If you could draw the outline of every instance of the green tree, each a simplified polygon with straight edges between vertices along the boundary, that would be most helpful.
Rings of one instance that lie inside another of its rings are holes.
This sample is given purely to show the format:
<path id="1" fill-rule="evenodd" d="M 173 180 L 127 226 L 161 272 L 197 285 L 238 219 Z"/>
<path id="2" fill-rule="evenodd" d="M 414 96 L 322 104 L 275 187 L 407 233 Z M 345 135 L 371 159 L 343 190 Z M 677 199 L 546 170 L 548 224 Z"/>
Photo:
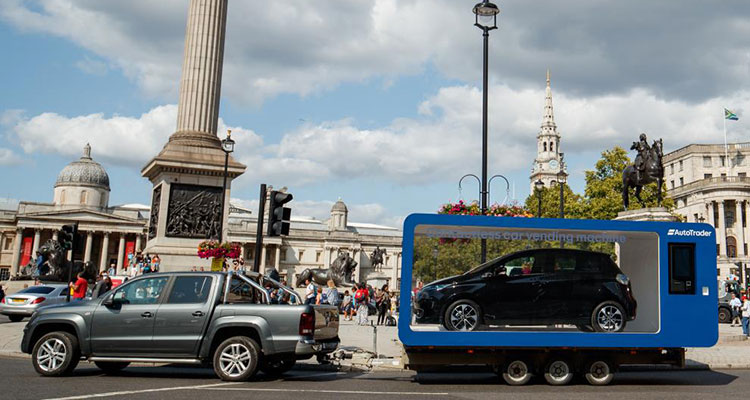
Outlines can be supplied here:
<path id="1" fill-rule="evenodd" d="M 556 184 L 550 187 L 546 187 L 538 191 L 536 190 L 524 201 L 525 209 L 530 211 L 535 217 L 539 217 L 538 212 L 539 197 L 541 194 L 542 202 L 542 212 L 541 217 L 546 218 L 559 218 L 560 195 L 559 186 Z M 585 205 L 582 196 L 573 192 L 571 188 L 565 183 L 563 187 L 564 211 L 565 218 L 570 218 L 579 219 L 586 218 L 585 213 Z"/>
<path id="2" fill-rule="evenodd" d="M 585 203 L 584 218 L 593 219 L 614 219 L 619 211 L 623 211 L 622 198 L 623 185 L 622 178 L 622 172 L 626 166 L 630 165 L 631 161 L 624 149 L 616 145 L 613 149 L 602 152 L 601 157 L 596 163 L 594 170 L 585 171 L 586 188 L 584 193 Z M 631 199 L 629 209 L 634 209 L 657 206 L 657 185 L 653 183 L 643 187 L 641 194 L 644 204 L 637 201 L 634 196 L 634 190 L 629 191 Z M 667 196 L 666 185 L 664 182 L 661 189 L 663 201 L 662 205 L 670 210 L 674 208 L 674 201 Z"/>

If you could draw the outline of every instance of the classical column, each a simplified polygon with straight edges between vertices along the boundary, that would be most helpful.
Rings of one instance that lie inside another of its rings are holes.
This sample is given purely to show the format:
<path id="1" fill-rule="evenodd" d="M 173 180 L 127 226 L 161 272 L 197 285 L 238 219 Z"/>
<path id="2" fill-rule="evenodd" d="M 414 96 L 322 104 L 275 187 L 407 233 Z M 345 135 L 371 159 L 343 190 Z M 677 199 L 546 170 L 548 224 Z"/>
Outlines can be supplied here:
<path id="1" fill-rule="evenodd" d="M 325 245 L 323 251 L 325 252 L 324 261 L 324 266 L 322 267 L 326 268 L 330 265 L 331 261 L 331 252 L 330 247 L 326 246 Z"/>
<path id="2" fill-rule="evenodd" d="M 744 245 L 745 241 L 744 229 L 742 225 L 742 201 L 739 199 L 735 201 L 736 206 L 735 231 L 737 234 L 737 257 L 745 257 Z"/>
<path id="3" fill-rule="evenodd" d="M 137 235 L 136 233 L 135 251 L 134 249 L 136 255 L 141 249 L 141 240 L 142 234 L 138 233 Z"/>
<path id="4" fill-rule="evenodd" d="M 119 236 L 119 240 L 117 258 L 116 272 L 115 273 L 116 275 L 122 270 L 123 266 L 124 255 L 125 247 L 125 233 L 120 233 Z"/>
<path id="5" fill-rule="evenodd" d="M 13 251 L 11 267 L 12 269 L 12 275 L 16 275 L 19 271 L 20 255 L 21 249 L 21 245 L 23 238 L 23 228 L 16 228 L 16 233 L 13 245 Z"/>
<path id="6" fill-rule="evenodd" d="M 91 260 L 91 254 L 93 239 L 93 231 L 87 231 L 86 241 L 85 242 L 84 263 L 86 262 L 90 262 Z"/>
<path id="7" fill-rule="evenodd" d="M 261 264 L 259 270 L 261 271 L 265 271 L 266 261 L 266 251 L 267 245 L 265 244 L 262 245 L 261 258 Z"/>
<path id="8" fill-rule="evenodd" d="M 717 235 L 719 239 L 719 254 L 722 256 L 726 256 L 726 221 L 725 216 L 724 201 L 722 200 L 718 202 L 719 217 L 717 227 Z"/>
<path id="9" fill-rule="evenodd" d="M 100 271 L 104 271 L 108 270 L 109 266 L 108 261 L 109 261 L 108 257 L 109 241 L 109 232 L 104 232 L 103 235 L 102 247 L 100 259 L 100 263 L 99 267 Z"/>
<path id="10" fill-rule="evenodd" d="M 360 255 L 361 255 L 359 249 L 354 249 L 352 253 L 352 257 L 357 263 L 357 265 L 354 270 L 352 276 L 353 281 L 357 282 L 361 282 L 362 276 L 362 261 Z"/>
<path id="11" fill-rule="evenodd" d="M 716 225 L 714 219 L 714 203 L 715 202 L 711 201 L 706 204 L 707 210 L 706 209 L 708 223 L 714 227 L 716 229 Z M 718 233 L 717 235 L 717 241 L 718 239 Z"/>
<path id="12" fill-rule="evenodd" d="M 746 201 L 745 203 L 744 201 L 744 205 L 746 220 L 746 226 L 743 228 L 744 236 L 746 240 L 750 241 L 750 201 Z M 748 243 L 749 251 L 750 254 L 750 243 Z"/>
<path id="13" fill-rule="evenodd" d="M 277 245 L 275 250 L 275 254 L 274 267 L 277 271 L 279 271 L 280 265 L 280 257 L 281 245 Z"/>
<path id="14" fill-rule="evenodd" d="M 35 229 L 34 231 L 34 235 L 31 254 L 31 258 L 36 257 L 36 254 L 40 245 L 40 241 L 41 231 L 40 229 Z"/>
<path id="15" fill-rule="evenodd" d="M 184 56 L 178 107 L 177 130 L 169 140 L 206 140 L 219 142 L 216 137 L 220 96 L 227 6 L 227 0 L 191 0 L 189 7 Z"/>
<path id="16" fill-rule="evenodd" d="M 398 281 L 398 273 L 399 267 L 400 253 L 395 253 L 396 255 L 396 262 L 391 271 L 391 275 L 390 288 L 392 291 L 397 290 L 401 290 L 397 287 Z"/>

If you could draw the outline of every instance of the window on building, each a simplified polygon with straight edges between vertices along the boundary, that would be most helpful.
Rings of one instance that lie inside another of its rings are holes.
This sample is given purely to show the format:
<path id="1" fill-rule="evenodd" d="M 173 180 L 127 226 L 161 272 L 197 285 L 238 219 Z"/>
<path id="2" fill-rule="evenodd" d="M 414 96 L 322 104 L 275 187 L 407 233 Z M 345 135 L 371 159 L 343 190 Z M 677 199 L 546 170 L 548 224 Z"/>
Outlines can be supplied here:
<path id="1" fill-rule="evenodd" d="M 674 180 L 671 180 L 670 183 L 671 189 L 674 189 L 675 187 L 675 185 Z"/>
<path id="2" fill-rule="evenodd" d="M 744 254 L 748 255 L 748 247 L 747 243 L 743 243 L 743 248 Z"/>
<path id="3" fill-rule="evenodd" d="M 728 257 L 733 258 L 737 257 L 737 246 L 736 239 L 732 236 L 727 236 L 726 240 L 727 254 Z"/>
<path id="4" fill-rule="evenodd" d="M 87 202 L 88 194 L 89 193 L 85 190 L 81 192 L 80 199 L 80 204 L 85 205 Z"/>
<path id="5" fill-rule="evenodd" d="M 679 162 L 679 171 L 683 171 L 683 162 L 681 159 Z"/>
<path id="6" fill-rule="evenodd" d="M 708 173 L 709 174 L 704 174 L 704 179 L 708 179 L 712 178 L 712 174 Z"/>
<path id="7" fill-rule="evenodd" d="M 10 269 L 8 268 L 0 268 L 0 281 L 10 280 Z"/>
<path id="8" fill-rule="evenodd" d="M 63 189 L 61 190 L 60 199 L 60 203 L 65 203 L 65 197 L 66 193 L 65 189 Z"/>
<path id="9" fill-rule="evenodd" d="M 674 163 L 670 163 L 670 174 L 674 174 Z"/>
<path id="10" fill-rule="evenodd" d="M 712 166 L 711 157 L 709 156 L 703 156 L 703 166 L 706 167 L 710 167 Z"/>
<path id="11" fill-rule="evenodd" d="M 724 156 L 720 156 L 719 159 L 720 157 L 720 166 L 724 167 L 726 163 L 726 160 Z"/>
<path id="12" fill-rule="evenodd" d="M 713 206 L 713 203 L 711 203 L 712 210 L 711 211 L 713 214 L 714 227 L 716 228 L 718 227 L 719 217 L 718 207 Z"/>
<path id="13" fill-rule="evenodd" d="M 554 152 L 554 143 L 552 142 L 550 142 L 550 152 Z"/>
<path id="14" fill-rule="evenodd" d="M 717 268 L 717 276 L 721 276 L 721 269 L 719 268 Z"/>
<path id="15" fill-rule="evenodd" d="M 685 178 L 681 177 L 679 178 L 680 186 L 684 185 L 684 179 Z"/>
<path id="16" fill-rule="evenodd" d="M 301 262 L 303 259 L 304 254 L 304 250 L 299 250 L 298 253 L 298 260 Z"/>
<path id="17" fill-rule="evenodd" d="M 721 173 L 721 177 L 724 178 L 727 176 L 726 173 Z"/>
<path id="18" fill-rule="evenodd" d="M 543 142 L 543 151 L 545 151 L 546 153 L 547 149 L 547 143 L 545 142 Z"/>
<path id="19" fill-rule="evenodd" d="M 13 247 L 12 246 L 14 239 L 12 236 L 7 236 L 5 239 L 3 250 L 9 250 Z"/>
<path id="20" fill-rule="evenodd" d="M 734 226 L 736 220 L 735 211 L 735 206 L 736 208 L 735 202 L 731 201 L 727 201 L 725 205 L 725 219 L 726 227 L 730 228 Z"/>
<path id="21" fill-rule="evenodd" d="M 322 255 L 322 251 L 317 251 L 316 254 L 316 263 L 320 263 L 321 261 Z"/>
<path id="22" fill-rule="evenodd" d="M 287 259 L 287 248 L 282 247 L 280 250 L 280 261 L 286 261 Z"/>
<path id="23" fill-rule="evenodd" d="M 743 178 L 744 178 L 748 175 L 744 172 L 739 172 L 738 175 L 738 177 Z"/>

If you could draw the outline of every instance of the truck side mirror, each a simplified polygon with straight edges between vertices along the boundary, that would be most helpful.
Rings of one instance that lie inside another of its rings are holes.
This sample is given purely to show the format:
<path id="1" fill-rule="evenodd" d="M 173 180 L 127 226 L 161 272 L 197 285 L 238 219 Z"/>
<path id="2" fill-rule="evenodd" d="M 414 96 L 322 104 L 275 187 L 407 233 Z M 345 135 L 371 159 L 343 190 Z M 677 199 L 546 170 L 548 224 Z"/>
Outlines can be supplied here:
<path id="1" fill-rule="evenodd" d="M 101 304 L 106 307 L 111 307 L 114 305 L 113 296 L 114 295 L 109 295 L 111 296 L 108 296 L 103 300 Z"/>

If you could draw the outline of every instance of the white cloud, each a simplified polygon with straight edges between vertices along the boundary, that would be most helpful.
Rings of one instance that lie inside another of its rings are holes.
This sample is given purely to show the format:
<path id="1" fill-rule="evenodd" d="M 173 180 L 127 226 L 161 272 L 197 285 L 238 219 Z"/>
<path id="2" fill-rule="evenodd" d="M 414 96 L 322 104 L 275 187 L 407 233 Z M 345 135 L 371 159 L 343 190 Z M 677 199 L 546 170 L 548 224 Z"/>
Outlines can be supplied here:
<path id="1" fill-rule="evenodd" d="M 77 68 L 86 73 L 92 75 L 102 76 L 106 74 L 108 70 L 107 64 L 102 61 L 93 59 L 88 56 L 84 56 L 84 58 L 76 62 L 75 65 Z"/>
<path id="2" fill-rule="evenodd" d="M 0 147 L 0 166 L 8 166 L 21 164 L 24 160 L 12 150 L 7 148 Z"/>
<path id="3" fill-rule="evenodd" d="M 397 217 L 391 216 L 385 207 L 378 203 L 366 203 L 364 204 L 347 204 L 349 222 L 370 223 L 396 227 L 402 227 L 404 217 Z M 295 200 L 288 204 L 292 209 L 293 218 L 312 218 L 322 221 L 329 220 L 331 209 L 335 201 L 325 200 Z M 251 210 L 257 216 L 258 204 L 258 200 L 249 200 L 237 198 L 232 198 L 231 203 Z"/>

